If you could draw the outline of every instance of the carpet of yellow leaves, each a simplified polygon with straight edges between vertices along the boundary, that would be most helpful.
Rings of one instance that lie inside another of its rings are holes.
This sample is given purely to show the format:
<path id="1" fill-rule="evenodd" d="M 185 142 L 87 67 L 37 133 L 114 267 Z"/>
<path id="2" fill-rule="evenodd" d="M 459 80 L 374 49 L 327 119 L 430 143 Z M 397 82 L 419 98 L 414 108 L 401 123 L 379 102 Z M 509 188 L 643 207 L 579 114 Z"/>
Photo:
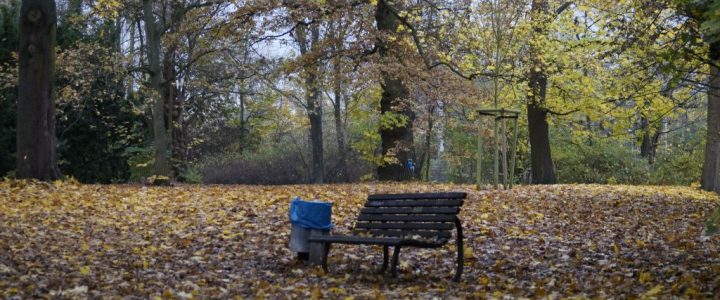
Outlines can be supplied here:
<path id="1" fill-rule="evenodd" d="M 148 187 L 125 185 L 83 185 L 72 182 L 45 183 L 7 180 L 0 182 L 0 298 L 121 298 L 132 295 L 142 298 L 414 298 L 488 298 L 519 297 L 665 298 L 671 295 L 692 298 L 711 298 L 720 294 L 720 237 L 703 235 L 703 222 L 719 201 L 715 195 L 684 187 L 576 185 L 521 186 L 511 191 L 474 191 L 470 186 L 427 184 L 367 184 L 268 186 L 206 186 Z M 288 248 L 289 225 L 287 214 L 291 197 L 334 201 L 335 233 L 348 233 L 368 193 L 442 191 L 469 191 L 462 215 L 466 236 L 466 268 L 460 284 L 449 281 L 453 268 L 453 243 L 439 250 L 410 248 L 402 253 L 399 279 L 392 279 L 376 274 L 381 258 L 380 247 L 339 245 L 331 252 L 329 273 L 299 264 Z"/>

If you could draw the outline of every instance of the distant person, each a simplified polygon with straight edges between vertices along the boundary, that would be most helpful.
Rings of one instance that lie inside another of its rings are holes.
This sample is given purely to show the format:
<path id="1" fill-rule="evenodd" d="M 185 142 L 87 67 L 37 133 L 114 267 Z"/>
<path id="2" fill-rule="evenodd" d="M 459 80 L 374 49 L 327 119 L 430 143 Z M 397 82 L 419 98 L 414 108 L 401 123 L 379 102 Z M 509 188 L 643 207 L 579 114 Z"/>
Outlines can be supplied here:
<path id="1" fill-rule="evenodd" d="M 416 168 L 415 164 L 412 159 L 408 159 L 407 164 L 407 168 L 410 173 L 410 177 L 413 178 L 415 178 L 415 168 Z"/>

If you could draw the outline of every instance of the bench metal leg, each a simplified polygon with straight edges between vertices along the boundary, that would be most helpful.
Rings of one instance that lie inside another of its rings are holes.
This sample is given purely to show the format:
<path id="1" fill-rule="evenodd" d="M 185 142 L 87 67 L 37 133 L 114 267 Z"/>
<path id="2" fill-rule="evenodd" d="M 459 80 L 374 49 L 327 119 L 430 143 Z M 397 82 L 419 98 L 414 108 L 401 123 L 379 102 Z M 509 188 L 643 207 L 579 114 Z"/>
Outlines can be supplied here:
<path id="1" fill-rule="evenodd" d="M 301 261 L 308 261 L 309 259 L 309 253 L 307 252 L 298 252 L 297 255 L 298 253 L 297 259 Z"/>
<path id="2" fill-rule="evenodd" d="M 395 246 L 394 249 L 392 261 L 391 272 L 391 276 L 393 277 L 397 277 L 397 267 L 399 258 L 399 254 L 401 247 L 402 246 Z"/>
<path id="3" fill-rule="evenodd" d="M 327 264 L 329 252 L 331 244 L 332 243 L 323 243 L 323 250 L 322 267 L 325 272 L 328 272 L 328 268 Z"/>
<path id="4" fill-rule="evenodd" d="M 463 235 L 462 226 L 460 221 L 457 217 L 455 221 L 457 232 L 457 239 L 456 243 L 457 247 L 457 268 L 454 276 L 452 280 L 456 282 L 460 280 L 463 271 L 464 259 L 464 250 Z"/>
<path id="5" fill-rule="evenodd" d="M 383 259 L 382 266 L 380 272 L 380 273 L 384 273 L 387 270 L 389 258 L 389 246 L 385 245 L 383 247 Z"/>

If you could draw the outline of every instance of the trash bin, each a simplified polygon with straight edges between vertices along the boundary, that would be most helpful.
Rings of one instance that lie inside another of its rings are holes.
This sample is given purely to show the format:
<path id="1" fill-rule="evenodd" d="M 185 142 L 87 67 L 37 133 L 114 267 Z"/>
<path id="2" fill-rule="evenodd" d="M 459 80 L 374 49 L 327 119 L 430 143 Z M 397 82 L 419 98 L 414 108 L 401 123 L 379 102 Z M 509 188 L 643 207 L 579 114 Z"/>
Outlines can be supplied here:
<path id="1" fill-rule="evenodd" d="M 289 216 L 291 224 L 290 245 L 291 251 L 297 252 L 300 260 L 308 260 L 311 256 L 316 257 L 322 253 L 310 253 L 318 251 L 310 248 L 308 240 L 311 235 L 328 235 L 333 226 L 331 221 L 332 211 L 332 203 L 317 201 L 306 201 L 297 197 L 291 201 Z"/>

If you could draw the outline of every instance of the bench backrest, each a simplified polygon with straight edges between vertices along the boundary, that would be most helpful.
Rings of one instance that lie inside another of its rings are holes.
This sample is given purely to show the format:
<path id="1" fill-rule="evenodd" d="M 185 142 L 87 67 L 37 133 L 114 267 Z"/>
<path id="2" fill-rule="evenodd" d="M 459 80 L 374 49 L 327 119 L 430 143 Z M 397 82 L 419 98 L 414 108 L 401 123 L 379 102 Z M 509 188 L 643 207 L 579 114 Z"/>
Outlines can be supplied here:
<path id="1" fill-rule="evenodd" d="M 451 237 L 451 230 L 455 228 L 458 213 L 466 197 L 466 193 L 451 192 L 447 193 L 393 194 L 384 194 L 370 195 L 355 224 L 355 230 L 359 232 L 366 232 L 374 236 L 404 237 L 419 236 L 426 238 L 434 238 L 445 241 Z"/>

